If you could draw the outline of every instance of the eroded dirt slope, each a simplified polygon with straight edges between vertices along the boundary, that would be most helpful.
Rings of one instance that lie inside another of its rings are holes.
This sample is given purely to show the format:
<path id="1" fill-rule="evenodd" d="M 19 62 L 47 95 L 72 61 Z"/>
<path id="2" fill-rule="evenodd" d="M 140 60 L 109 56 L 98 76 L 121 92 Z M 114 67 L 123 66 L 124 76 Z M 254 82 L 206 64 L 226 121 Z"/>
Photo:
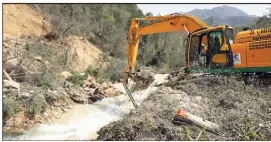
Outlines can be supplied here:
<path id="1" fill-rule="evenodd" d="M 83 71 L 89 66 L 95 66 L 99 65 L 98 63 L 98 59 L 99 59 L 102 52 L 102 51 L 91 43 L 85 38 L 76 36 L 68 36 L 63 40 L 70 52 L 69 53 L 72 60 L 72 65 L 75 70 L 79 71 Z"/>
<path id="2" fill-rule="evenodd" d="M 42 14 L 34 10 L 28 6 L 24 4 L 3 4 L 3 30 L 4 36 L 11 37 L 19 37 L 23 35 L 34 35 L 38 36 L 43 35 L 47 33 L 51 30 L 51 27 L 48 21 L 46 21 Z"/>

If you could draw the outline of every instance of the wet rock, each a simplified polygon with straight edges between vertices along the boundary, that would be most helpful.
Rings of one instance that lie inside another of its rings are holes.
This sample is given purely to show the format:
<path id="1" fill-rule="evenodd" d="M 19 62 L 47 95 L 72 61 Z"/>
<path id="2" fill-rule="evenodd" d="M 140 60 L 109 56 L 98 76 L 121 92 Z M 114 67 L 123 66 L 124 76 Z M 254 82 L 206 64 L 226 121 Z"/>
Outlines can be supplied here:
<path id="1" fill-rule="evenodd" d="M 95 102 L 103 99 L 103 98 L 97 95 L 98 96 L 93 96 L 89 97 L 90 102 L 89 103 L 89 104 L 93 102 Z"/>
<path id="2" fill-rule="evenodd" d="M 67 112 L 68 110 L 69 109 L 62 108 L 62 111 Z"/>
<path id="3" fill-rule="evenodd" d="M 87 97 L 83 94 L 79 94 L 78 92 L 74 92 L 71 98 L 74 102 L 83 104 L 87 102 L 87 98 L 86 100 Z"/>

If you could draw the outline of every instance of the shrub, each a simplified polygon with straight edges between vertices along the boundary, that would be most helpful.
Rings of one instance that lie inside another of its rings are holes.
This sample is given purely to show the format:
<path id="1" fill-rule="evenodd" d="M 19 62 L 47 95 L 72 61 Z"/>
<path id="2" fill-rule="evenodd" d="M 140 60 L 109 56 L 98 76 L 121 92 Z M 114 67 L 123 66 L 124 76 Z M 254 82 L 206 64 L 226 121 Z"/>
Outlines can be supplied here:
<path id="1" fill-rule="evenodd" d="M 19 102 L 12 98 L 8 96 L 5 96 L 3 100 L 3 112 L 4 116 L 2 117 L 6 118 L 16 114 L 20 111 L 20 107 Z"/>
<path id="2" fill-rule="evenodd" d="M 83 75 L 78 72 L 73 71 L 72 73 L 72 77 L 71 75 L 67 80 L 73 83 L 74 84 L 82 86 L 83 85 L 83 81 L 87 79 L 87 74 L 85 74 Z"/>
<path id="3" fill-rule="evenodd" d="M 101 73 L 101 77 L 104 79 L 114 81 L 116 81 L 122 78 L 124 78 L 124 70 L 127 66 L 127 63 L 124 61 L 117 59 L 112 58 L 107 68 L 104 72 L 105 73 Z"/>
<path id="4" fill-rule="evenodd" d="M 99 76 L 100 72 L 100 69 L 91 67 L 90 65 L 85 71 L 85 74 L 88 75 L 95 76 L 95 77 Z"/>
<path id="5" fill-rule="evenodd" d="M 44 73 L 36 75 L 37 76 L 33 76 L 33 84 L 38 87 L 52 87 L 53 85 L 54 77 L 51 75 L 53 74 L 47 73 L 44 72 Z"/>
<path id="6" fill-rule="evenodd" d="M 45 109 L 46 105 L 46 101 L 44 95 L 42 94 L 39 94 L 35 95 L 27 105 L 26 110 L 27 108 L 26 112 L 30 115 L 33 115 L 42 113 Z"/>

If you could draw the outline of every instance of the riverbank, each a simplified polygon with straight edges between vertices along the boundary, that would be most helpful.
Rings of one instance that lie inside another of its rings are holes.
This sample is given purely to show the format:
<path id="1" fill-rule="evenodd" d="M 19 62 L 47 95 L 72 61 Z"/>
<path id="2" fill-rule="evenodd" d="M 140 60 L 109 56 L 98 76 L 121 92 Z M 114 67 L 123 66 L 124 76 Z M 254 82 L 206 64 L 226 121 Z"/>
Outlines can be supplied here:
<path id="1" fill-rule="evenodd" d="M 133 104 L 130 102 L 129 97 L 125 94 L 123 94 L 118 96 L 105 98 L 92 104 L 85 104 L 75 105 L 58 119 L 54 123 L 50 124 L 42 123 L 44 124 L 38 124 L 23 134 L 13 139 L 20 140 L 63 140 L 72 139 L 91 140 L 95 140 L 97 137 L 97 131 L 101 129 L 104 126 L 112 122 L 120 120 L 134 108 Z M 160 84 L 166 82 L 167 75 L 154 75 L 154 82 L 146 89 L 132 93 L 138 105 L 140 105 L 149 94 L 157 90 L 155 86 Z M 112 86 L 124 93 L 124 89 L 121 83 L 117 83 Z"/>

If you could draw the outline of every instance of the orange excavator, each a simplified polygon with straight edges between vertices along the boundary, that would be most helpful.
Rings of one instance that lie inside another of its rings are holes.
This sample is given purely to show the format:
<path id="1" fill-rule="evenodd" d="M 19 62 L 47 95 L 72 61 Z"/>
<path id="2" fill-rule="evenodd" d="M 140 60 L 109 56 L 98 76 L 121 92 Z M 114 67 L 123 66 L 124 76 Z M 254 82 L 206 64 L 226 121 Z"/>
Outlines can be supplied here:
<path id="1" fill-rule="evenodd" d="M 136 62 L 140 36 L 144 35 L 169 32 L 178 32 L 187 33 L 188 37 L 188 44 L 186 48 L 185 58 L 186 60 L 186 68 L 188 72 L 207 72 L 212 73 L 219 72 L 221 73 L 226 72 L 257 73 L 271 73 L 271 28 L 254 29 L 247 29 L 238 33 L 234 38 L 233 35 L 233 28 L 227 25 L 211 27 L 197 17 L 191 15 L 174 13 L 169 15 L 140 18 L 132 19 L 129 27 L 128 38 L 129 45 L 128 50 L 128 67 L 125 71 L 127 75 L 126 83 L 131 74 L 135 73 L 134 67 Z M 151 24 L 140 27 L 140 21 L 150 21 Z"/>

